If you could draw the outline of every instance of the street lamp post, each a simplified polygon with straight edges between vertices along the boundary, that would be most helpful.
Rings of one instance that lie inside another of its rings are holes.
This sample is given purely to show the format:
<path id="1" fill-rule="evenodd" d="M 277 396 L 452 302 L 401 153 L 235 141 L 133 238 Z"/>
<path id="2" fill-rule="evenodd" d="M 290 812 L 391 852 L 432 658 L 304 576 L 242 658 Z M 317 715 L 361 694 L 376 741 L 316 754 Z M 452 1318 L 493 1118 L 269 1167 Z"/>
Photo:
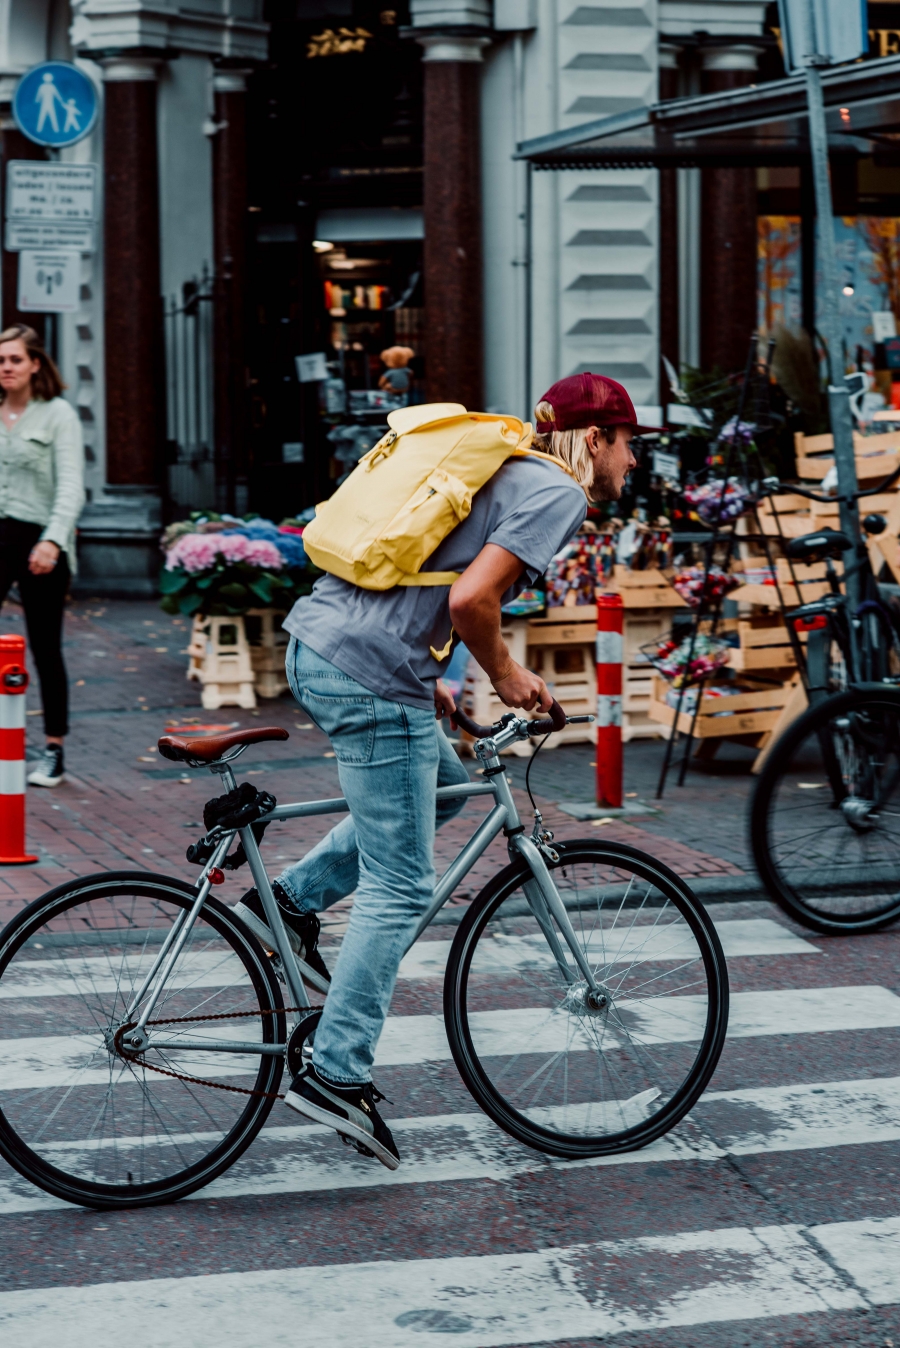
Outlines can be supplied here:
<path id="1" fill-rule="evenodd" d="M 829 176 L 828 145 L 820 67 L 827 62 L 823 57 L 813 54 L 806 57 L 806 78 L 810 142 L 823 277 L 824 329 L 830 355 L 830 373 L 828 397 L 839 492 L 843 495 L 855 492 L 857 488 L 852 422 L 843 361 L 843 341 L 839 313 L 837 268 L 833 216 L 833 207 Z M 855 502 L 840 501 L 840 518 L 842 530 L 856 543 L 860 537 L 858 513 Z M 858 603 L 858 575 L 854 573 L 846 577 L 847 593 L 854 608 Z"/>
<path id="2" fill-rule="evenodd" d="M 821 69 L 834 61 L 851 60 L 865 50 L 867 37 L 864 0 L 778 0 L 787 67 L 793 70 L 805 68 L 810 147 L 823 284 L 824 333 L 829 353 L 828 398 L 839 493 L 847 496 L 857 490 L 852 421 L 845 375 L 839 305 L 832 194 L 829 178 L 828 142 Z M 856 503 L 840 502 L 841 529 L 858 545 L 861 537 Z M 859 576 L 854 572 L 846 577 L 847 594 L 854 609 L 859 602 Z"/>

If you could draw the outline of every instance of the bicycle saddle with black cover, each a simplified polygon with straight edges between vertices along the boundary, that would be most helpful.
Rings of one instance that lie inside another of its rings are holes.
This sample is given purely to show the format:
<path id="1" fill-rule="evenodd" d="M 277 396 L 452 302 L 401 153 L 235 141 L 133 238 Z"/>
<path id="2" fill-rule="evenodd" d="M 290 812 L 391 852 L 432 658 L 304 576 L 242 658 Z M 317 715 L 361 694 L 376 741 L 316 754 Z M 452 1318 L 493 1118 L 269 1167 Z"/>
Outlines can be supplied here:
<path id="1" fill-rule="evenodd" d="M 791 540 L 786 547 L 787 556 L 795 561 L 808 564 L 820 562 L 828 558 L 835 560 L 839 559 L 843 553 L 852 549 L 854 544 L 842 531 L 826 528 Z"/>

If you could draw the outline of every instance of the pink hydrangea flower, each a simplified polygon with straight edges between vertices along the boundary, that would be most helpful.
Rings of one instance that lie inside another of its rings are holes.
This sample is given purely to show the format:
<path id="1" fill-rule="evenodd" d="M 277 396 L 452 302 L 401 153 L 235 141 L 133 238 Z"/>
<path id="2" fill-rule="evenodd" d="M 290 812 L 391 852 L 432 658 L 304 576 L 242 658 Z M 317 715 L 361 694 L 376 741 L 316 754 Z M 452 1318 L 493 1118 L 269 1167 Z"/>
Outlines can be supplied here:
<path id="1" fill-rule="evenodd" d="M 166 555 L 166 570 L 176 570 L 179 566 L 189 573 L 194 574 L 211 568 L 215 563 L 218 540 L 215 535 L 193 534 L 186 534 L 177 539 Z"/>
<path id="2" fill-rule="evenodd" d="M 265 540 L 249 539 L 239 534 L 187 534 L 178 539 L 166 555 L 166 570 L 173 570 L 180 567 L 192 575 L 213 568 L 220 555 L 225 561 L 233 563 L 242 562 L 267 570 L 281 570 L 284 564 L 284 558 L 275 545 Z"/>

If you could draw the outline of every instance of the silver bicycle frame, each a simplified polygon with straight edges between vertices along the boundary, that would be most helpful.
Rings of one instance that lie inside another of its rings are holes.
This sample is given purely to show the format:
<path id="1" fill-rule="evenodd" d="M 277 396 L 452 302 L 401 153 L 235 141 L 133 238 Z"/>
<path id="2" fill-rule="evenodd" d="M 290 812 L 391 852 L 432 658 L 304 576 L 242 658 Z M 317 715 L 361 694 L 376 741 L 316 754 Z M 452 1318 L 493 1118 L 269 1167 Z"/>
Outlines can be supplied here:
<path id="1" fill-rule="evenodd" d="M 507 833 L 509 857 L 523 859 L 534 877 L 524 885 L 526 898 L 564 978 L 571 984 L 577 979 L 554 927 L 555 923 L 582 979 L 593 994 L 603 995 L 579 941 L 545 860 L 539 816 L 532 837 L 526 835 L 510 786 L 498 756 L 501 750 L 527 733 L 527 722 L 516 717 L 490 738 L 476 741 L 474 751 L 486 774 L 486 781 L 437 788 L 438 801 L 490 795 L 496 803 L 436 884 L 433 902 L 421 919 L 407 950 L 411 947 L 449 899 L 458 884 L 501 832 Z M 235 836 L 232 832 L 221 840 L 197 884 L 197 896 L 192 906 L 178 917 L 124 1018 L 127 1023 L 147 996 L 136 1024 L 125 1040 L 131 1048 L 274 1055 L 284 1051 L 285 1045 L 239 1041 L 164 1040 L 148 1036 L 146 1026 L 211 888 L 210 874 L 223 861 Z M 293 1006 L 305 1009 L 311 1005 L 251 826 L 238 831 L 281 963 Z M 266 823 L 349 811 L 345 798 L 335 798 L 281 805 L 262 818 Z M 227 791 L 237 786 L 229 760 L 210 765 L 210 770 L 219 774 Z"/>

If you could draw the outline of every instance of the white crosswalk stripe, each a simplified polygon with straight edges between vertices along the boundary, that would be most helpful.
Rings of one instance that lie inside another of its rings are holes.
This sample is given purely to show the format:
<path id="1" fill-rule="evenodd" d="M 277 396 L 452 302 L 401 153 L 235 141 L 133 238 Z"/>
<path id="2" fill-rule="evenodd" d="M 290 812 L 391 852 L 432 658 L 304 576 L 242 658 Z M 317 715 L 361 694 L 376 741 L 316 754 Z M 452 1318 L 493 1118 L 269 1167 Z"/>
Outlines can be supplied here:
<path id="1" fill-rule="evenodd" d="M 79 996 L 88 988 L 93 995 L 114 992 L 121 985 L 138 987 L 143 976 L 150 970 L 155 950 L 112 956 L 89 954 L 52 959 L 37 957 L 13 966 L 0 982 L 0 1001 L 53 996 Z M 722 923 L 719 930 L 727 958 L 781 954 L 820 953 L 817 947 L 768 919 L 747 919 Z M 592 932 L 588 946 L 591 956 L 599 963 L 612 965 L 625 960 L 640 962 L 663 958 L 678 959 L 679 945 L 664 930 L 654 930 L 650 937 L 639 927 L 623 926 L 620 931 Z M 171 988 L 226 986 L 248 979 L 236 955 L 211 950 L 191 952 L 188 962 L 177 965 L 167 985 Z M 489 949 L 478 952 L 477 967 L 480 972 L 514 970 L 545 963 L 539 955 L 539 938 L 512 937 L 484 942 Z M 443 976 L 451 944 L 450 940 L 419 941 L 401 962 L 399 977 L 408 979 Z M 323 953 L 329 963 L 336 957 L 337 947 L 324 946 Z M 683 940 L 688 940 L 686 928 L 681 928 Z"/>
<path id="2" fill-rule="evenodd" d="M 317 1126 L 268 1126 L 250 1150 L 222 1176 L 190 1197 L 197 1200 L 267 1194 L 304 1193 L 482 1179 L 498 1181 L 545 1170 L 711 1160 L 729 1155 L 754 1155 L 900 1141 L 900 1077 L 707 1093 L 690 1118 L 649 1147 L 615 1156 L 568 1162 L 538 1155 L 503 1134 L 479 1111 L 390 1120 L 405 1163 L 394 1173 L 334 1144 L 333 1130 Z M 0 1171 L 0 1215 L 67 1207 L 63 1202 L 34 1189 L 23 1177 Z M 68 1143 L 45 1148 L 47 1156 L 77 1161 L 88 1154 L 89 1147 Z M 178 1145 L 180 1137 L 154 1139 L 158 1144 Z M 127 1155 L 128 1139 L 115 1143 Z"/>
<path id="3" fill-rule="evenodd" d="M 6 1348 L 57 1348 L 62 1337 L 68 1348 L 96 1348 L 98 1331 L 116 1324 L 127 1331 L 130 1348 L 175 1348 L 188 1342 L 193 1348 L 257 1348 L 261 1341 L 276 1345 L 297 1343 L 300 1307 L 306 1335 L 330 1348 L 359 1348 L 361 1314 L 365 1320 L 364 1340 L 401 1348 L 444 1343 L 449 1333 L 461 1348 L 486 1348 L 587 1336 L 607 1338 L 626 1333 L 884 1305 L 900 1301 L 900 1217 L 803 1228 L 793 1225 L 717 1229 L 510 1254 L 337 1265 L 12 1292 L 0 1295 L 0 1328 Z M 678 1295 L 654 1295 L 652 1282 L 661 1270 L 679 1281 Z M 618 1266 L 631 1274 L 600 1287 L 599 1269 Z M 629 1293 L 632 1280 L 643 1289 L 638 1309 Z"/>
<path id="4" fill-rule="evenodd" d="M 738 993 L 731 996 L 729 1038 L 746 1038 L 788 1033 L 794 1035 L 900 1026 L 900 998 L 887 989 L 875 985 Z M 100 1033 L 65 1037 L 28 1036 L 0 1041 L 0 1090 L 44 1088 L 68 1082 L 73 1066 L 80 1066 L 79 1085 L 105 1084 L 110 1078 L 110 1061 Z M 553 1053 L 565 1047 L 572 1030 L 566 1018 L 542 1007 L 475 1013 L 468 1016 L 482 1056 L 494 1052 L 505 1055 L 534 1052 Z M 624 1000 L 631 1036 L 645 1045 L 695 1041 L 701 1037 L 706 1009 L 705 998 L 685 997 Z M 451 1059 L 442 1015 L 413 1015 L 388 1017 L 376 1055 L 376 1066 L 414 1065 Z M 217 1075 L 240 1075 L 250 1070 L 239 1056 L 217 1066 Z M 222 1038 L 256 1038 L 251 1027 L 221 1029 Z M 604 1038 L 604 1051 L 613 1050 L 623 1042 L 612 1027 Z M 203 1038 L 214 1044 L 216 1032 L 204 1027 Z M 84 1050 L 93 1051 L 91 1065 L 83 1066 Z M 200 1058 L 192 1054 L 191 1061 L 199 1068 Z"/>
<path id="5" fill-rule="evenodd" d="M 385 1260 L 0 1292 L 0 1339 L 6 1348 L 102 1348 L 117 1341 L 127 1323 L 129 1348 L 254 1348 L 296 1342 L 302 1306 L 302 1337 L 331 1348 L 359 1348 L 361 1308 L 365 1307 L 365 1340 L 394 1348 L 446 1344 L 448 1335 L 465 1348 L 609 1337 L 777 1317 L 863 1311 L 900 1302 L 900 1218 L 860 1214 L 862 1219 L 808 1227 L 789 1223 L 647 1235 L 513 1253 Z M 224 1205 L 240 1199 L 366 1190 L 374 1194 L 401 1186 L 415 1203 L 427 1187 L 487 1180 L 502 1187 L 522 1177 L 629 1166 L 721 1166 L 725 1158 L 840 1149 L 850 1157 L 861 1147 L 900 1142 L 900 1075 L 710 1090 L 674 1131 L 638 1152 L 568 1163 L 527 1150 L 499 1130 L 473 1106 L 465 1111 L 391 1119 L 404 1163 L 396 1173 L 339 1146 L 332 1130 L 293 1122 L 298 1117 L 278 1105 L 252 1147 L 225 1174 L 191 1197 Z M 900 996 L 877 982 L 805 988 L 788 987 L 732 993 L 729 1038 L 735 1041 L 900 1029 Z M 129 979 L 137 984 L 151 956 L 137 949 L 112 962 L 92 949 L 60 960 L 35 954 L 13 984 L 0 979 L 7 1028 L 28 1017 L 44 998 L 73 997 L 88 979 L 96 993 L 113 991 L 125 962 Z M 110 1081 L 109 1055 L 97 1034 L 81 1038 L 34 1034 L 0 1040 L 0 1092 L 71 1085 L 71 1063 L 83 1067 L 85 1047 L 97 1050 L 75 1088 Z M 566 1042 L 560 1016 L 523 1005 L 514 1010 L 486 1010 L 469 1015 L 482 1055 L 496 1042 L 498 1053 L 554 1052 Z M 768 918 L 723 921 L 717 927 L 729 960 L 820 955 L 790 967 L 804 983 L 826 966 L 821 947 Z M 686 995 L 626 1001 L 629 1033 L 645 1045 L 696 1042 L 701 1033 L 705 1000 Z M 430 1013 L 389 1016 L 377 1053 L 376 1067 L 412 1067 L 451 1059 L 442 1017 Z M 679 959 L 666 931 L 592 933 L 591 960 L 603 962 Z M 36 1189 L 0 1161 L 0 1222 L 72 1207 Z M 233 987 L 244 976 L 236 958 L 206 949 L 193 955 L 178 987 Z M 444 975 L 450 941 L 420 941 L 400 969 L 407 986 L 420 982 L 433 1006 L 433 984 Z M 507 935 L 479 951 L 479 973 L 527 970 L 535 959 L 534 941 Z M 42 1154 L 82 1170 L 93 1147 L 117 1145 L 125 1156 L 137 1140 L 46 1142 Z M 247 1059 L 217 1060 L 216 1076 L 247 1072 Z M 257 1037 L 250 1027 L 233 1024 L 221 1034 L 231 1039 Z M 615 1028 L 608 1028 L 605 1047 L 616 1048 Z M 158 1139 L 160 1146 L 180 1144 L 177 1135 Z M 104 1326 L 116 1326 L 116 1338 L 104 1338 Z"/>

